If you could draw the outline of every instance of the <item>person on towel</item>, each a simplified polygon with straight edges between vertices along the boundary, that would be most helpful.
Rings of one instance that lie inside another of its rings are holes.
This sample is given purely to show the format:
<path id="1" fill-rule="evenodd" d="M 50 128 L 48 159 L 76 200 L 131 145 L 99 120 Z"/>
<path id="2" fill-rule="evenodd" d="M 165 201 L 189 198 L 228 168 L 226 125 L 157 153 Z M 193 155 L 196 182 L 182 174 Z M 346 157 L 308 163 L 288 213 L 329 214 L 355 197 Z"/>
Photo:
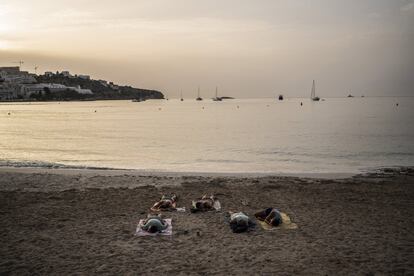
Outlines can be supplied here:
<path id="1" fill-rule="evenodd" d="M 195 201 L 193 201 L 193 205 L 191 209 L 190 208 L 191 212 L 206 211 L 213 210 L 214 208 L 215 198 L 212 194 L 211 196 L 203 195 L 201 198 Z"/>
<path id="2" fill-rule="evenodd" d="M 282 222 L 282 218 L 281 214 L 279 210 L 275 208 L 267 208 L 264 210 L 256 213 L 255 216 L 258 220 L 263 221 L 269 225 L 271 226 L 275 226 L 275 227 L 281 224 Z"/>
<path id="3" fill-rule="evenodd" d="M 160 214 L 156 215 L 151 215 L 149 214 L 146 220 L 144 220 L 142 227 L 143 230 L 148 232 L 151 233 L 158 233 L 168 228 L 168 225 L 164 219 L 163 220 Z"/>
<path id="4" fill-rule="evenodd" d="M 156 202 L 151 209 L 153 211 L 162 211 L 175 210 L 176 208 L 177 195 L 173 194 L 169 196 L 165 195 L 163 195 L 160 201 Z"/>
<path id="5" fill-rule="evenodd" d="M 242 212 L 229 212 L 230 216 L 230 226 L 232 230 L 234 233 L 238 233 L 247 232 L 250 228 L 255 226 L 255 224 L 249 217 L 249 216 Z"/>

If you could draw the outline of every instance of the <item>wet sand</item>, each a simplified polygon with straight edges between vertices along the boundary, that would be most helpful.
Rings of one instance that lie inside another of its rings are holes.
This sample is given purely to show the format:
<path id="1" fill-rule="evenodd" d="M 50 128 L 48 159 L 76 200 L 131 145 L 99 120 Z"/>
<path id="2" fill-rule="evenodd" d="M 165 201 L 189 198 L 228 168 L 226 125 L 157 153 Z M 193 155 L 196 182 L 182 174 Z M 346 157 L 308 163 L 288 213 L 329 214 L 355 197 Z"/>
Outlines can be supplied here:
<path id="1" fill-rule="evenodd" d="M 406 275 L 414 274 L 414 168 L 399 169 L 342 179 L 326 179 L 273 176 L 256 177 L 228 176 L 192 176 L 142 175 L 130 172 L 116 172 L 15 169 L 0 168 L 0 216 L 1 222 L 0 275 L 52 274 L 57 275 L 75 274 L 146 275 L 204 275 L 208 274 L 253 275 L 375 275 L 379 274 Z M 134 237 L 137 220 L 145 217 L 149 208 L 162 194 L 174 192 L 179 196 L 179 206 L 190 207 L 191 200 L 204 194 L 214 193 L 221 201 L 223 211 L 197 214 L 185 213 L 164 213 L 173 220 L 173 237 Z M 233 234 L 226 222 L 225 212 L 229 210 L 251 213 L 269 206 L 274 206 L 287 213 L 299 228 L 295 230 L 277 229 L 271 232 L 262 230 L 259 226 L 249 233 Z"/>

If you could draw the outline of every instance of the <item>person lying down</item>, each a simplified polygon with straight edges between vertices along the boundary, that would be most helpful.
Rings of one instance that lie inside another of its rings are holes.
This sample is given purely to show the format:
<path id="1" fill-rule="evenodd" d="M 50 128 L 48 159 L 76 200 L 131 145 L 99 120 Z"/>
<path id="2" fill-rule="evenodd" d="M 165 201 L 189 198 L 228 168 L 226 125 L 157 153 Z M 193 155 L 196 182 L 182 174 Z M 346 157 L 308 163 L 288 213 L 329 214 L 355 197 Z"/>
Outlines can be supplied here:
<path id="1" fill-rule="evenodd" d="M 150 233 L 159 233 L 168 228 L 168 226 L 167 222 L 163 219 L 162 218 L 160 214 L 156 215 L 151 215 L 149 214 L 142 224 L 142 230 L 143 230 Z"/>
<path id="2" fill-rule="evenodd" d="M 239 233 L 246 232 L 251 228 L 255 226 L 255 224 L 249 217 L 249 216 L 242 212 L 229 212 L 230 218 L 230 226 L 231 228 L 234 233 Z"/>
<path id="3" fill-rule="evenodd" d="M 163 195 L 160 201 L 156 202 L 150 209 L 150 210 L 155 212 L 164 211 L 172 211 L 176 210 L 177 195 L 173 194 L 169 196 L 165 195 Z"/>
<path id="4" fill-rule="evenodd" d="M 197 212 L 201 212 L 206 211 L 215 210 L 214 206 L 216 198 L 212 195 L 211 196 L 203 195 L 202 197 L 192 202 L 192 206 L 190 210 L 192 213 Z"/>
<path id="5" fill-rule="evenodd" d="M 258 220 L 262 221 L 269 225 L 274 227 L 278 226 L 283 222 L 281 214 L 279 210 L 275 208 L 268 208 L 264 210 L 256 213 L 255 216 Z"/>

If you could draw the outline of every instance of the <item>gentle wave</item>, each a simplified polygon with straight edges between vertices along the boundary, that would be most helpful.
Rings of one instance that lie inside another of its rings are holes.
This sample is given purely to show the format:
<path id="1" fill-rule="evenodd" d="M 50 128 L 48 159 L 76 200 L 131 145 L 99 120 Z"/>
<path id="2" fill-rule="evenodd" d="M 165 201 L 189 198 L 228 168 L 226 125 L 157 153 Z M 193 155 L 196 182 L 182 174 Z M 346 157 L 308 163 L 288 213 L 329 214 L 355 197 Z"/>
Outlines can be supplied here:
<path id="1" fill-rule="evenodd" d="M 121 170 L 123 169 L 110 168 L 106 167 L 84 166 L 67 165 L 60 163 L 47 162 L 39 161 L 18 161 L 4 160 L 0 160 L 0 167 L 4 167 L 25 168 L 37 168 L 58 169 L 80 169 L 107 170 Z"/>

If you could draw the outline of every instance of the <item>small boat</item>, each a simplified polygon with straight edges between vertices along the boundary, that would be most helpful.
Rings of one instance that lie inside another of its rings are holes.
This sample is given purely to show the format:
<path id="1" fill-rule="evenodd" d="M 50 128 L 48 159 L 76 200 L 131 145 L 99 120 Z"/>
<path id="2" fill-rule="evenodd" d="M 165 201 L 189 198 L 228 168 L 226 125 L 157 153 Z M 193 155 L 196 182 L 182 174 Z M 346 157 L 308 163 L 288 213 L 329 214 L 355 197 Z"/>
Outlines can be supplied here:
<path id="1" fill-rule="evenodd" d="M 351 94 L 350 94 L 346 97 L 351 98 L 355 97 Z"/>
<path id="2" fill-rule="evenodd" d="M 279 101 L 281 101 L 285 98 L 284 97 L 281 93 L 278 98 Z"/>
<path id="3" fill-rule="evenodd" d="M 182 92 L 180 92 L 180 101 L 184 101 L 182 94 Z"/>
<path id="4" fill-rule="evenodd" d="M 198 86 L 198 95 L 196 99 L 196 101 L 202 101 L 203 100 L 200 96 L 200 89 Z"/>
<path id="5" fill-rule="evenodd" d="M 319 101 L 320 99 L 317 95 L 316 97 L 315 86 L 315 80 L 313 80 L 313 83 L 311 93 L 311 100 L 314 101 Z"/>
<path id="6" fill-rule="evenodd" d="M 218 89 L 216 86 L 216 90 L 215 97 L 211 100 L 216 101 L 222 101 L 222 98 L 220 97 L 218 97 Z"/>

